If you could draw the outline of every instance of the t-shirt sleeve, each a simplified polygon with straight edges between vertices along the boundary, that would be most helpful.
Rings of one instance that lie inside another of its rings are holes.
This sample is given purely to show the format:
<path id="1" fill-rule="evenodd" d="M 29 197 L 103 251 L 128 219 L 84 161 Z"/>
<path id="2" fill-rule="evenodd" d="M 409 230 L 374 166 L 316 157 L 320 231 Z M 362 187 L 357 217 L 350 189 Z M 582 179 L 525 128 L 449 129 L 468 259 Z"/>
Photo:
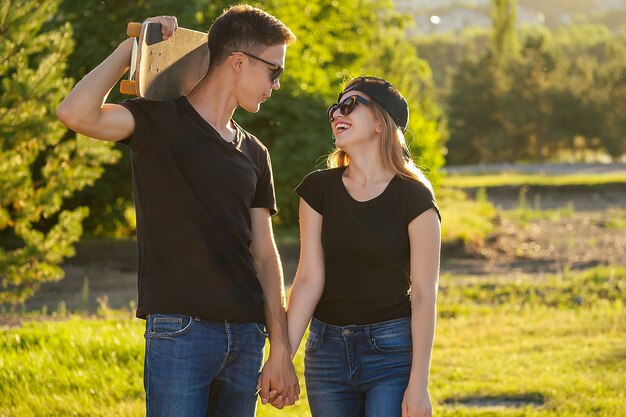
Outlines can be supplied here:
<path id="1" fill-rule="evenodd" d="M 432 208 L 434 208 L 441 222 L 441 217 L 440 212 L 435 200 L 433 192 L 423 184 L 416 181 L 411 181 L 407 187 L 405 211 L 405 220 L 407 224 L 423 213 Z"/>
<path id="2" fill-rule="evenodd" d="M 149 103 L 147 100 L 140 98 L 127 99 L 119 105 L 121 105 L 130 111 L 135 121 L 135 128 L 133 134 L 129 137 L 118 142 L 125 145 L 133 151 L 138 152 L 144 151 L 149 144 L 149 130 L 148 126 L 149 122 L 149 116 L 146 107 Z"/>
<path id="3" fill-rule="evenodd" d="M 272 167 L 269 153 L 266 148 L 264 150 L 265 156 L 260 158 L 259 175 L 251 207 L 264 208 L 269 208 L 271 216 L 277 213 L 277 208 L 274 188 Z"/>
<path id="4" fill-rule="evenodd" d="M 307 175 L 295 189 L 296 193 L 305 200 L 308 205 L 320 214 L 323 214 L 324 192 L 324 179 L 323 172 L 325 171 L 318 170 Z"/>

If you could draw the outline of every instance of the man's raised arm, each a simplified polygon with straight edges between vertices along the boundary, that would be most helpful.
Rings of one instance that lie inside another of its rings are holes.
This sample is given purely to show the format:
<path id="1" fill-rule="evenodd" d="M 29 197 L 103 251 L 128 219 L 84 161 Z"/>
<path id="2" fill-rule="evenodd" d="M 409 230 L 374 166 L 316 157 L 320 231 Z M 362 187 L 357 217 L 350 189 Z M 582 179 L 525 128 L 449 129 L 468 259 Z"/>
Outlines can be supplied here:
<path id="1" fill-rule="evenodd" d="M 130 137 L 134 131 L 135 121 L 129 110 L 119 104 L 105 104 L 106 99 L 112 88 L 129 68 L 132 45 L 132 37 L 121 43 L 115 51 L 80 81 L 62 102 L 57 110 L 57 116 L 64 125 L 75 132 L 97 139 L 111 141 L 117 141 Z M 164 16 L 147 19 L 147 21 L 161 23 L 163 38 L 168 39 L 177 28 L 176 17 Z"/>

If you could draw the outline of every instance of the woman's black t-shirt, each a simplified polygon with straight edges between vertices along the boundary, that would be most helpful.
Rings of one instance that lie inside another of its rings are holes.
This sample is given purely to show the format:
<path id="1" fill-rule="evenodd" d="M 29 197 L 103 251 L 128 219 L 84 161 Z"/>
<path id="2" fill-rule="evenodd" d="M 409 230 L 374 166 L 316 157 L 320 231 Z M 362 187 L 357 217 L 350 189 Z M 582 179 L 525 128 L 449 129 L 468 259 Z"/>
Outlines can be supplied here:
<path id="1" fill-rule="evenodd" d="M 380 195 L 368 201 L 360 202 L 351 197 L 344 185 L 342 178 L 345 167 L 315 171 L 306 176 L 296 191 L 312 208 L 323 216 L 321 236 L 325 266 L 325 284 L 323 293 L 314 313 L 314 317 L 332 325 L 370 324 L 410 316 L 411 308 L 409 293 L 410 285 L 410 246 L 408 228 L 409 222 L 432 207 L 439 213 L 432 192 L 422 183 L 395 176 Z"/>

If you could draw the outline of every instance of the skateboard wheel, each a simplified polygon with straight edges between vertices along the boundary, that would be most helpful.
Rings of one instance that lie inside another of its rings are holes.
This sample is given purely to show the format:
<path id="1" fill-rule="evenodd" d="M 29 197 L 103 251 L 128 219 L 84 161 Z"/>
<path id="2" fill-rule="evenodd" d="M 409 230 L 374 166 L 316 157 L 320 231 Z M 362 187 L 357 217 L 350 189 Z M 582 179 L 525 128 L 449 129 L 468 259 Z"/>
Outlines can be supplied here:
<path id="1" fill-rule="evenodd" d="M 138 95 L 137 88 L 137 82 L 135 81 L 126 80 L 122 80 L 120 86 L 120 91 L 122 94 L 129 95 Z"/>
<path id="2" fill-rule="evenodd" d="M 139 37 L 141 32 L 142 25 L 141 23 L 133 22 L 129 22 L 127 26 L 127 35 L 130 37 Z"/>

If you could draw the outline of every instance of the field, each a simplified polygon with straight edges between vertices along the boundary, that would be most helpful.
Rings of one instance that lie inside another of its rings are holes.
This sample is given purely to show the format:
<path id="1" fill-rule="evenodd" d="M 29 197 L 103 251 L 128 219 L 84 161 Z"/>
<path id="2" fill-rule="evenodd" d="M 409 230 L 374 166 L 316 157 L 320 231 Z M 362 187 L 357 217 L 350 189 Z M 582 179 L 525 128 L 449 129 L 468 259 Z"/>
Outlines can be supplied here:
<path id="1" fill-rule="evenodd" d="M 626 366 L 626 324 L 624 268 L 597 268 L 592 271 L 547 277 L 541 282 L 488 279 L 442 277 L 438 326 L 432 365 L 431 392 L 439 416 L 622 416 L 626 414 L 626 406 L 623 377 Z M 97 317 L 69 316 L 43 320 L 26 320 L 21 326 L 6 328 L 0 334 L 0 416 L 143 416 L 142 367 L 143 345 L 143 322 L 118 312 L 102 311 Z M 259 407 L 259 417 L 309 416 L 304 394 L 298 405 L 282 412 L 266 407 Z M 296 360 L 296 367 L 302 375 L 302 348 Z"/>
<path id="2" fill-rule="evenodd" d="M 554 184 L 512 185 L 504 175 L 501 183 L 467 183 L 463 187 L 472 198 L 463 198 L 453 188 L 445 191 L 447 201 L 441 201 L 446 234 L 438 306 L 439 316 L 432 362 L 431 393 L 437 416 L 626 416 L 626 391 L 623 378 L 626 368 L 626 223 L 626 186 L 620 181 L 601 182 L 595 175 L 586 183 L 567 182 L 567 191 Z M 143 322 L 132 317 L 136 287 L 133 242 L 84 241 L 79 248 L 77 257 L 65 264 L 66 280 L 48 285 L 18 312 L 6 312 L 0 316 L 0 416 L 143 416 L 142 360 L 143 356 Z M 288 234 L 279 241 L 287 278 L 291 278 L 297 262 L 297 240 Z M 282 411 L 259 406 L 259 417 L 309 416 L 304 394 L 298 405 Z M 295 360 L 300 376 L 303 370 L 302 349 Z"/>

